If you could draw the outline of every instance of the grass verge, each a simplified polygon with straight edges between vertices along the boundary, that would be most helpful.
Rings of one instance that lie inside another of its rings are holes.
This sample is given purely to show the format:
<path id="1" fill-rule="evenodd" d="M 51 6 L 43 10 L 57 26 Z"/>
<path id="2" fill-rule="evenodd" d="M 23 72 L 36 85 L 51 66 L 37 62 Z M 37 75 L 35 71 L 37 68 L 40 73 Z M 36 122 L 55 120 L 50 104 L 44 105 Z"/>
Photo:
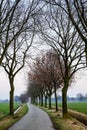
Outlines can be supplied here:
<path id="1" fill-rule="evenodd" d="M 27 104 L 23 104 L 21 107 L 14 116 L 9 116 L 9 115 L 1 120 L 0 123 L 0 130 L 6 130 L 12 125 L 16 122 L 26 114 L 28 110 Z"/>
<path id="2" fill-rule="evenodd" d="M 2 103 L 4 102 L 0 103 L 0 119 L 4 118 L 5 116 L 9 115 L 9 103 Z M 14 110 L 16 110 L 21 104 L 21 103 L 14 102 Z"/>
<path id="3" fill-rule="evenodd" d="M 57 112 L 53 109 L 52 110 L 48 110 L 50 109 L 39 107 L 42 109 L 47 112 L 51 119 L 53 123 L 54 128 L 57 130 L 87 130 L 87 126 L 86 126 L 75 119 L 71 117 L 67 118 L 69 119 L 64 119 L 62 116 L 62 115 L 61 111 Z"/>

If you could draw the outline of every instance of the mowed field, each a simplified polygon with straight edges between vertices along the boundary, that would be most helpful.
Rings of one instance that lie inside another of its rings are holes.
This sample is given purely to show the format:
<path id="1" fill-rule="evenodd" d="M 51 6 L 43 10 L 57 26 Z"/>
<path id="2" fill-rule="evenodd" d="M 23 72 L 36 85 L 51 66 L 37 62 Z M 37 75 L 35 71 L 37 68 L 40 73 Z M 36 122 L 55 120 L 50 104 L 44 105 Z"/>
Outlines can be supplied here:
<path id="1" fill-rule="evenodd" d="M 9 114 L 9 103 L 0 103 L 0 113 L 1 117 Z M 14 106 L 15 110 L 22 104 L 20 103 L 14 103 Z"/>
<path id="2" fill-rule="evenodd" d="M 68 109 L 74 110 L 82 113 L 87 114 L 87 102 L 68 102 Z M 58 106 L 61 107 L 62 107 L 62 103 L 58 103 Z M 55 103 L 52 103 L 53 106 L 55 106 Z"/>

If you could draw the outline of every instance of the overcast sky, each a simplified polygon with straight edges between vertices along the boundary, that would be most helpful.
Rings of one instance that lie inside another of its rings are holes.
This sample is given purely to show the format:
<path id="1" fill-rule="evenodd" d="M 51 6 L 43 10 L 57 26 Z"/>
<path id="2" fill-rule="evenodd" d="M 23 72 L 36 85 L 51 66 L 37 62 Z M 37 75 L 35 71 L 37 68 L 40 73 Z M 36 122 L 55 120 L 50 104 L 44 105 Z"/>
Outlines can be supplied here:
<path id="1" fill-rule="evenodd" d="M 7 99 L 5 98 L 9 99 L 9 93 L 10 89 L 8 77 L 6 73 L 6 71 L 5 73 L 3 69 L 1 72 L 0 70 L 0 99 Z M 24 78 L 26 78 L 23 70 L 20 72 L 19 73 L 15 78 L 15 83 L 14 81 L 15 87 L 15 95 L 19 95 L 25 91 L 26 91 L 26 79 Z"/>
<path id="2" fill-rule="evenodd" d="M 79 72 L 78 73 L 76 76 L 75 80 L 74 81 L 68 91 L 68 96 L 73 97 L 74 97 L 78 94 L 76 93 L 82 93 L 84 96 L 87 92 L 87 70 L 85 70 L 87 69 L 83 70 Z M 26 91 L 27 86 L 26 83 L 27 85 L 27 80 L 26 80 L 27 78 L 26 71 L 23 70 L 16 76 L 15 81 L 15 95 L 19 95 L 25 91 Z M 9 99 L 9 92 L 10 90 L 8 78 L 5 72 L 1 69 L 0 72 L 0 99 Z M 61 94 L 60 91 L 59 94 Z"/>

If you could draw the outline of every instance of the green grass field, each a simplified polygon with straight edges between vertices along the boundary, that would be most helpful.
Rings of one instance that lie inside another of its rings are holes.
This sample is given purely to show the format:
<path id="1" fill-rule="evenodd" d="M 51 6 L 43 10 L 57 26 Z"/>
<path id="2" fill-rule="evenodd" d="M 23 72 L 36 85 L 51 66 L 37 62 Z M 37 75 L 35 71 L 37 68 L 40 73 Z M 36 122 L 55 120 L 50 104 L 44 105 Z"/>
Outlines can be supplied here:
<path id="1" fill-rule="evenodd" d="M 0 113 L 3 113 L 4 116 L 8 114 L 9 114 L 9 103 L 0 103 Z M 22 103 L 14 103 L 14 109 L 16 110 L 21 104 Z"/>
<path id="2" fill-rule="evenodd" d="M 82 113 L 87 114 L 87 102 L 68 102 L 68 109 L 74 110 Z M 58 103 L 58 106 L 61 107 L 62 107 L 62 103 Z M 53 106 L 55 106 L 55 103 L 52 103 Z"/>

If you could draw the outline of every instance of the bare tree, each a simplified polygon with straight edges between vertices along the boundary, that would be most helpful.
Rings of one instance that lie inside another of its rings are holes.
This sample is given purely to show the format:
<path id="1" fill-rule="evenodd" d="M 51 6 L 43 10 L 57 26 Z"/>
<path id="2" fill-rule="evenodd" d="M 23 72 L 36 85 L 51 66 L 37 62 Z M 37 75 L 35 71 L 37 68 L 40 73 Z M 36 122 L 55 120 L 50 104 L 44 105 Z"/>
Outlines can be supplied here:
<path id="1" fill-rule="evenodd" d="M 0 65 L 1 65 L 4 55 L 7 50 L 8 46 L 10 45 L 12 40 L 13 40 L 13 37 L 9 38 L 11 37 L 8 36 L 12 34 L 10 33 L 12 29 L 13 18 L 15 14 L 16 8 L 18 7 L 20 0 L 17 0 L 12 3 L 8 0 L 7 1 L 5 0 L 1 0 L 0 3 Z M 17 35 L 16 33 L 15 36 Z M 15 29 L 15 26 L 14 27 Z"/>
<path id="2" fill-rule="evenodd" d="M 29 52 L 30 47 L 33 41 L 34 35 L 33 31 L 31 35 L 30 33 L 31 38 L 30 36 L 30 40 L 29 38 L 27 42 L 26 39 L 27 36 L 26 36 L 21 39 L 14 39 L 13 43 L 9 48 L 5 54 L 5 57 L 3 61 L 2 66 L 3 66 L 5 70 L 8 75 L 10 86 L 10 90 L 11 88 L 10 93 L 10 115 L 13 115 L 14 111 L 14 88 L 15 90 L 14 83 L 14 79 L 16 75 L 17 75 L 20 70 L 21 72 L 21 69 L 25 66 L 26 60 L 26 58 L 30 58 L 28 57 L 27 56 L 27 55 Z"/>
<path id="3" fill-rule="evenodd" d="M 10 113 L 12 116 L 14 109 L 13 103 L 14 99 L 14 78 L 19 71 L 23 68 L 25 64 L 25 60 L 27 56 L 28 51 L 33 41 L 34 33 L 33 31 L 35 31 L 35 24 L 36 26 L 35 20 L 34 20 L 37 15 L 39 15 L 40 11 L 43 6 L 43 4 L 41 5 L 40 6 L 38 5 L 42 3 L 41 2 L 40 0 L 26 0 L 28 1 L 17 0 L 13 1 L 9 0 L 1 0 L 0 5 L 0 66 L 2 63 L 2 65 L 7 73 L 8 75 L 11 89 L 10 94 Z M 3 57 L 5 56 L 5 58 Z M 3 64 L 2 62 L 3 60 Z M 3 59 L 4 58 L 4 61 Z"/>
<path id="4" fill-rule="evenodd" d="M 45 55 L 44 62 L 44 69 L 46 73 L 45 74 L 45 78 L 49 80 L 47 81 L 46 79 L 45 85 L 49 84 L 48 85 L 47 87 L 48 91 L 47 94 L 49 95 L 49 99 L 52 97 L 50 97 L 54 92 L 55 97 L 55 101 L 56 111 L 58 111 L 58 104 L 57 97 L 57 93 L 58 87 L 59 89 L 61 84 L 62 86 L 62 82 L 63 83 L 61 74 L 60 67 L 57 57 L 57 55 L 53 50 L 49 50 Z M 50 107 L 48 108 L 51 108 L 51 103 L 50 102 L 52 101 L 49 101 L 49 105 Z M 50 84 L 47 83 L 51 82 L 50 83 Z M 61 64 L 62 66 L 62 63 Z"/>
<path id="5" fill-rule="evenodd" d="M 70 18 L 72 22 L 79 34 L 83 41 L 84 41 L 85 45 L 86 60 L 86 65 L 87 63 L 87 0 L 79 0 L 81 1 L 73 0 L 65 0 L 67 7 L 67 11 Z"/>
<path id="6" fill-rule="evenodd" d="M 22 34 L 26 30 L 31 27 L 29 23 L 28 25 L 28 22 L 32 24 L 33 21 L 34 23 L 34 18 L 38 13 L 39 15 L 40 9 L 41 9 L 43 5 L 39 6 L 39 4 L 42 2 L 39 0 L 25 0 L 27 1 L 19 0 L 1 0 L 0 3 L 0 66 L 2 62 L 2 61 L 7 50 L 9 46 L 10 46 L 14 39 L 18 38 L 19 36 L 20 38 L 20 34 Z"/>
<path id="7" fill-rule="evenodd" d="M 79 35 L 84 43 L 85 44 L 85 48 L 84 48 L 86 60 L 86 66 L 87 64 L 87 0 L 79 0 L 81 1 L 75 0 L 42 0 L 48 4 L 49 4 L 59 7 L 57 8 L 61 7 L 61 10 L 62 8 L 65 12 L 70 17 L 70 21 L 71 20 L 73 25 L 76 29 L 79 34 Z"/>
<path id="8" fill-rule="evenodd" d="M 40 24 L 39 28 L 40 32 L 42 35 L 42 39 L 56 51 L 58 58 L 59 64 L 60 62 L 60 67 L 63 80 L 64 86 L 63 84 L 62 93 L 62 101 L 63 113 L 63 117 L 67 117 L 67 91 L 74 74 L 80 69 L 84 67 L 83 65 L 85 61 L 84 58 L 84 44 L 82 44 L 82 42 L 77 32 L 77 31 L 72 25 L 71 21 L 68 16 L 62 8 L 58 6 L 56 6 L 52 4 L 48 4 L 47 6 L 47 10 L 45 7 L 45 15 L 41 18 L 43 18 L 43 23 L 44 21 L 45 29 L 41 21 L 38 21 Z M 61 64 L 61 59 L 63 62 L 63 67 Z"/>
<path id="9" fill-rule="evenodd" d="M 84 99 L 84 95 L 80 93 L 79 94 L 78 92 L 77 97 L 79 100 L 80 101 L 82 101 Z"/>

